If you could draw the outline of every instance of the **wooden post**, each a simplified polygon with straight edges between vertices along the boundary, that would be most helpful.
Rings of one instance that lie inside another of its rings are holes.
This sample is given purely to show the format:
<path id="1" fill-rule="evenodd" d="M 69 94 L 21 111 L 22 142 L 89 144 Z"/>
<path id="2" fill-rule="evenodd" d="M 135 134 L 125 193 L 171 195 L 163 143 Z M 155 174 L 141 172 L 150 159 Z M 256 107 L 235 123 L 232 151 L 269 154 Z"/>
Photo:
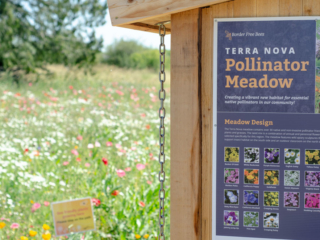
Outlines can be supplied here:
<path id="1" fill-rule="evenodd" d="M 320 15 L 320 5 L 317 0 L 236 0 L 210 6 L 205 8 L 193 10 L 172 15 L 171 76 L 171 197 L 171 239 L 178 240 L 212 240 L 212 181 L 215 177 L 212 171 L 212 140 L 213 128 L 212 124 L 213 74 L 213 18 L 249 17 L 264 17 L 314 15 Z"/>
<path id="2" fill-rule="evenodd" d="M 200 76 L 199 60 L 200 62 L 199 45 L 200 9 L 196 9 L 172 15 L 172 19 L 171 26 L 172 30 L 171 43 L 171 106 L 171 209 L 171 239 L 177 240 L 182 239 L 194 240 L 201 239 L 201 156 L 200 140 L 201 138 L 200 101 Z"/>

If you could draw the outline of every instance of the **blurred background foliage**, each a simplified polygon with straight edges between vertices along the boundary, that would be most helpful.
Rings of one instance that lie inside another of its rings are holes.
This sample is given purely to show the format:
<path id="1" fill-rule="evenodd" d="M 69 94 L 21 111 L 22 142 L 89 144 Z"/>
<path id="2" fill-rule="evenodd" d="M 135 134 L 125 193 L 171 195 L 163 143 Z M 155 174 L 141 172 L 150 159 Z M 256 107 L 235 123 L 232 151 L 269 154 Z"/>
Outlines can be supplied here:
<path id="1" fill-rule="evenodd" d="M 129 40 L 120 40 L 116 41 L 105 49 L 103 46 L 103 39 L 96 37 L 95 29 L 105 24 L 107 11 L 107 0 L 0 0 L 0 71 L 10 73 L 16 81 L 23 79 L 30 73 L 49 72 L 47 66 L 51 64 L 62 64 L 68 67 L 90 68 L 95 64 L 100 63 L 104 63 L 124 68 L 144 69 L 146 68 L 155 69 L 159 69 L 159 54 L 157 49 L 152 49 L 144 46 L 137 41 Z M 166 67 L 170 66 L 170 51 L 167 51 L 166 58 Z"/>
<path id="2" fill-rule="evenodd" d="M 105 24 L 105 19 L 107 8 L 107 1 L 98 0 L 13 0 L 0 0 L 0 66 L 2 70 L 12 70 L 10 71 L 22 70 L 26 73 L 35 72 L 37 68 L 43 68 L 46 64 L 59 63 L 66 65 L 77 65 L 81 67 L 94 63 L 97 55 L 102 47 L 103 41 L 95 36 L 94 28 Z"/>
<path id="3" fill-rule="evenodd" d="M 136 41 L 132 40 L 124 41 L 126 40 L 118 40 L 120 41 L 115 41 L 112 45 L 108 46 L 105 53 L 103 53 L 102 60 L 101 58 L 102 63 L 106 63 L 110 65 L 114 65 L 119 67 L 126 68 L 143 69 L 147 68 L 156 70 L 159 69 L 159 49 L 154 49 L 148 48 L 144 46 Z M 166 50 L 166 67 L 170 67 L 170 50 Z"/>

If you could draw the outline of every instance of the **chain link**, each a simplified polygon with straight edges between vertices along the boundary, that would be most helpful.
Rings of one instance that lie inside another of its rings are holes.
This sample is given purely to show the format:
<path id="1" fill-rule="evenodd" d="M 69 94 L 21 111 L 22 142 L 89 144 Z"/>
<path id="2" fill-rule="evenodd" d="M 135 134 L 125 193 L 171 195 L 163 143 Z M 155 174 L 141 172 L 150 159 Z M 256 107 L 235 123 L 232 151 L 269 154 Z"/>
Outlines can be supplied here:
<path id="1" fill-rule="evenodd" d="M 159 80 L 160 82 L 159 98 L 160 102 L 159 115 L 160 120 L 159 135 L 159 147 L 160 145 L 159 158 L 160 167 L 159 176 L 160 187 L 159 194 L 159 231 L 158 240 L 165 240 L 164 228 L 165 224 L 165 211 L 164 207 L 165 193 L 164 185 L 165 179 L 165 173 L 164 169 L 165 159 L 165 128 L 164 123 L 165 117 L 166 111 L 165 113 L 164 103 L 166 96 L 166 92 L 164 88 L 164 83 L 166 78 L 165 69 L 165 45 L 164 40 L 166 33 L 166 28 L 163 23 L 159 25 L 160 46 L 159 44 L 160 62 Z"/>

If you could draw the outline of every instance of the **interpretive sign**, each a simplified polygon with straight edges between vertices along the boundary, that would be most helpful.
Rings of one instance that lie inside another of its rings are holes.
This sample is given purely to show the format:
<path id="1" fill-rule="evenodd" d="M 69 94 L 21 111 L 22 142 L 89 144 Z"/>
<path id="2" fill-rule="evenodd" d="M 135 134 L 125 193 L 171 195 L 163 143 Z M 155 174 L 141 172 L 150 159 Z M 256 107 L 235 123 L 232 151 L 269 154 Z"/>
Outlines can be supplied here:
<path id="1" fill-rule="evenodd" d="M 302 18 L 224 19 L 215 19 L 214 35 L 214 88 L 213 181 L 213 239 L 273 239 L 318 240 L 320 235 L 319 221 L 320 217 L 320 116 L 319 112 L 320 96 L 320 34 L 320 22 L 315 18 Z"/>
<path id="2" fill-rule="evenodd" d="M 52 208 L 53 217 L 56 234 L 56 236 L 61 236 L 68 235 L 72 233 L 79 233 L 88 231 L 95 230 L 95 224 L 93 212 L 93 208 L 91 202 L 91 198 L 83 198 L 85 199 L 80 199 L 67 201 L 57 202 L 51 204 Z"/>

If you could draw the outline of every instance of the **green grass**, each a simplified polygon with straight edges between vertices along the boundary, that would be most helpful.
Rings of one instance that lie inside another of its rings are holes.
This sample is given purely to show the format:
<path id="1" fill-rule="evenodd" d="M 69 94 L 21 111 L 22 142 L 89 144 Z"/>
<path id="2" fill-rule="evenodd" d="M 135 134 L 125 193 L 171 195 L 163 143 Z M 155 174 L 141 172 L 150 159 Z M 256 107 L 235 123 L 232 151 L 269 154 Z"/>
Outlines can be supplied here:
<path id="1" fill-rule="evenodd" d="M 2 77 L 0 81 L 0 135 L 2 140 L 0 144 L 0 217 L 6 225 L 0 232 L 0 239 L 20 239 L 21 235 L 33 239 L 41 239 L 42 225 L 47 223 L 51 228 L 52 239 L 65 239 L 54 237 L 54 229 L 50 206 L 44 206 L 45 201 L 51 202 L 88 197 L 101 199 L 101 205 L 95 208 L 96 232 L 87 233 L 84 239 L 135 239 L 136 234 L 142 235 L 149 234 L 149 240 L 157 235 L 158 225 L 158 193 L 159 189 L 158 178 L 159 164 L 157 160 L 159 146 L 158 141 L 158 74 L 147 70 L 124 70 L 109 66 L 101 65 L 96 67 L 94 75 L 86 75 L 80 70 L 69 71 L 61 66 L 50 66 L 55 75 L 32 84 L 22 83 L 19 88 Z M 170 194 L 169 181 L 170 172 L 169 161 L 166 161 L 166 209 L 167 221 L 166 234 L 169 235 Z M 166 154 L 168 160 L 170 155 L 169 106 L 169 83 L 167 83 Z M 40 203 L 41 207 L 34 212 L 30 211 L 33 203 Z M 127 170 L 125 177 L 118 177 L 117 169 Z M 34 238 L 27 236 L 30 229 L 39 232 Z M 9 227 L 13 223 L 18 223 L 20 228 L 13 230 Z M 136 166 L 139 163 L 144 164 L 146 169 L 138 170 Z M 102 158 L 108 159 L 108 165 L 103 165 Z M 70 152 L 74 149 L 79 153 L 78 157 Z M 120 191 L 117 196 L 110 195 L 115 190 Z M 100 147 L 88 148 L 89 143 L 95 145 Z M 139 202 L 144 202 L 146 207 L 141 207 Z M 80 239 L 78 234 L 70 239 Z M 105 142 L 112 142 L 112 146 L 107 146 Z M 78 136 L 83 136 L 80 141 Z"/>

